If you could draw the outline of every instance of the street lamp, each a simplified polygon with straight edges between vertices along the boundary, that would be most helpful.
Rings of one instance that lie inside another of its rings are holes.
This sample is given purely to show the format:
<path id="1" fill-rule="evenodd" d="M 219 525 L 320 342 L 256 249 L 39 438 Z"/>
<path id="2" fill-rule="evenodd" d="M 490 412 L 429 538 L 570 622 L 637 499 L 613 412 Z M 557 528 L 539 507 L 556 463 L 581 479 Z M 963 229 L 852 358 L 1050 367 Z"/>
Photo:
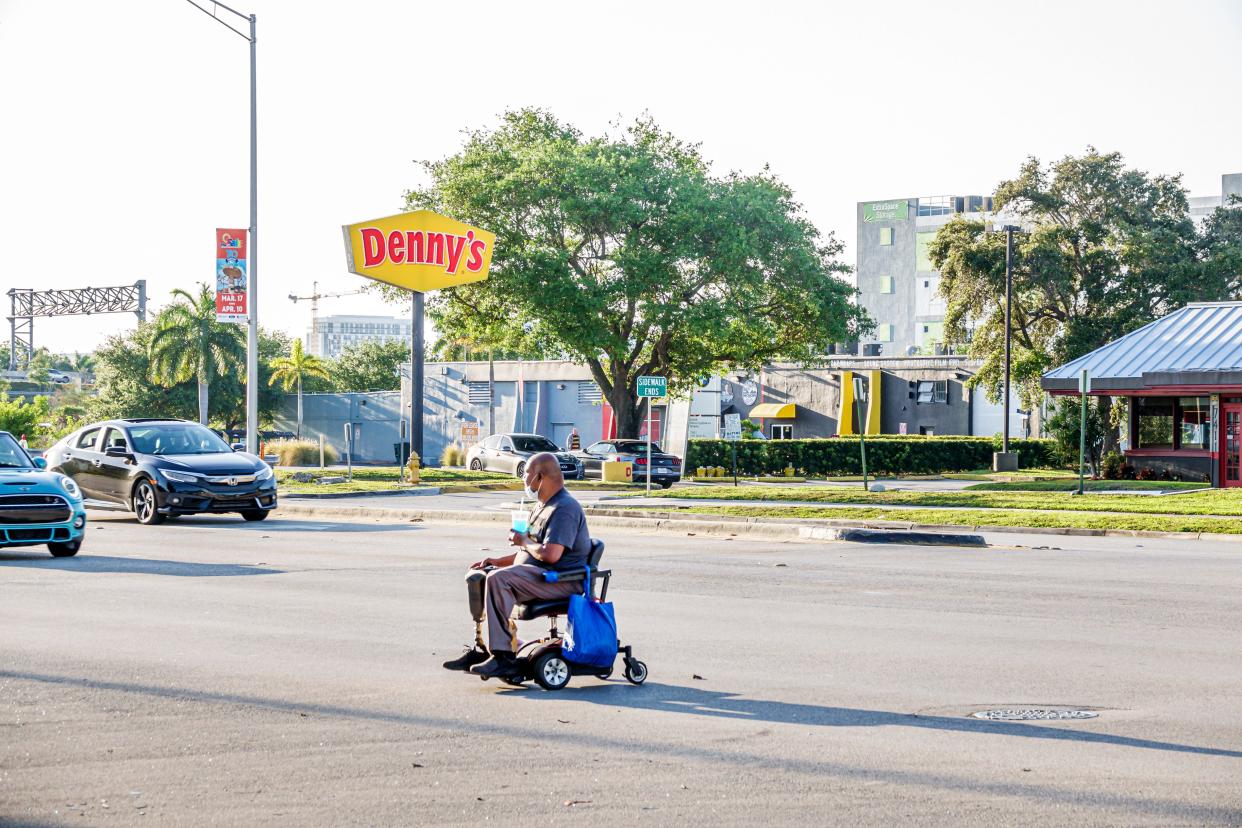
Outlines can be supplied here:
<path id="1" fill-rule="evenodd" d="M 246 450 L 251 453 L 258 453 L 258 362 L 257 217 L 257 151 L 256 16 L 243 14 L 216 0 L 206 0 L 214 7 L 210 11 L 195 0 L 187 0 L 190 4 L 247 41 L 250 46 L 250 197 L 248 315 L 246 389 Z M 220 8 L 249 24 L 249 35 L 231 25 L 217 15 Z"/>
<path id="2" fill-rule="evenodd" d="M 1005 281 L 1004 351 L 1003 412 L 1002 450 L 999 456 L 994 456 L 994 471 L 1016 471 L 1018 466 L 1017 457 L 1011 454 L 1009 448 L 1010 425 L 1011 379 L 1012 283 L 1013 242 L 1013 232 L 1022 231 L 1020 227 L 1006 224 L 1001 228 L 1006 234 Z"/>

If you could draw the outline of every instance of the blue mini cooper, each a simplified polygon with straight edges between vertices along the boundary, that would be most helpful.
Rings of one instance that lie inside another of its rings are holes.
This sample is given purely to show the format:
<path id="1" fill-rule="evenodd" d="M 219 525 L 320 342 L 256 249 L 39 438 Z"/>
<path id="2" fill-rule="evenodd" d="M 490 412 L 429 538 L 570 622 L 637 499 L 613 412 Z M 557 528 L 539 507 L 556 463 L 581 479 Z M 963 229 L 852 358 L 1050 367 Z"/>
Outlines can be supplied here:
<path id="1" fill-rule="evenodd" d="M 85 531 L 86 517 L 82 495 L 76 483 L 66 475 L 46 470 L 46 463 L 42 458 L 32 459 L 10 433 L 0 431 L 0 548 L 46 544 L 54 557 L 71 557 L 80 550 Z"/>

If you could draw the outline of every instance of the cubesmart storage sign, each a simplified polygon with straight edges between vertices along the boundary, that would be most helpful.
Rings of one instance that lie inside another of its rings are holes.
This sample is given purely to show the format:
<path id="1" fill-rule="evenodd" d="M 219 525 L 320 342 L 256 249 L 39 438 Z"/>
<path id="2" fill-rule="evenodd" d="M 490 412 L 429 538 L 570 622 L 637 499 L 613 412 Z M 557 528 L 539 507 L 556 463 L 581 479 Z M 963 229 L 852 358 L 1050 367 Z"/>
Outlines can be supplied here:
<path id="1" fill-rule="evenodd" d="M 866 203 L 863 209 L 863 221 L 869 223 L 879 221 L 907 220 L 909 203 L 904 199 L 890 201 Z"/>
<path id="2" fill-rule="evenodd" d="M 484 280 L 488 276 L 495 240 L 493 233 L 427 210 L 419 210 L 343 226 L 349 272 L 405 289 L 422 292 Z"/>

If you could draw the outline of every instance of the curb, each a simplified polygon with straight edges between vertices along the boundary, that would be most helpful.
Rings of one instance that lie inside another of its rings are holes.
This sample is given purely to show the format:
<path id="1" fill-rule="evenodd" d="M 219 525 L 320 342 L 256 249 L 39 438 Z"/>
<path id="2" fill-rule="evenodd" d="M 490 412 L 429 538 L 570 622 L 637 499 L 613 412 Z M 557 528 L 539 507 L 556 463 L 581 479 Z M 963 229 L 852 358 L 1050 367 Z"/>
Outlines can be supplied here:
<path id="1" fill-rule="evenodd" d="M 587 508 L 593 526 L 633 529 L 683 535 L 689 533 L 733 537 L 744 536 L 762 540 L 839 540 L 843 530 L 887 530 L 887 543 L 913 543 L 898 538 L 898 534 L 930 533 L 937 539 L 963 535 L 978 538 L 980 533 L 1052 535 L 1057 536 L 1150 538 L 1180 540 L 1204 540 L 1242 544 L 1242 534 L 1160 532 L 1143 530 L 1086 529 L 1047 527 L 982 526 L 944 524 L 922 524 L 896 521 L 820 520 L 783 521 L 773 518 L 647 513 L 636 515 L 629 511 Z M 491 523 L 509 524 L 508 511 L 472 511 L 320 505 L 306 504 L 281 504 L 276 516 L 368 519 L 401 522 Z"/>
<path id="2" fill-rule="evenodd" d="M 711 517 L 718 522 L 741 523 L 770 521 L 784 525 L 791 521 L 800 521 L 796 525 L 816 525 L 843 528 L 916 530 L 1000 533 L 1011 534 L 1038 534 L 1086 537 L 1130 537 L 1185 540 L 1208 540 L 1222 542 L 1242 543 L 1242 534 L 1202 532 L 1168 532 L 1164 531 L 1059 527 L 1002 526 L 957 524 L 932 524 L 878 520 L 873 521 L 840 519 L 784 519 L 780 518 L 696 515 L 694 518 Z M 646 517 L 657 517 L 662 520 L 686 520 L 690 517 L 668 512 L 643 512 Z M 620 516 L 632 510 L 589 508 L 585 510 L 591 515 Z"/>
<path id="3" fill-rule="evenodd" d="M 911 531 L 858 529 L 843 529 L 838 531 L 838 539 L 845 541 L 864 543 L 894 543 L 918 545 L 963 546 L 985 547 L 988 545 L 982 536 L 973 534 L 954 534 Z"/>

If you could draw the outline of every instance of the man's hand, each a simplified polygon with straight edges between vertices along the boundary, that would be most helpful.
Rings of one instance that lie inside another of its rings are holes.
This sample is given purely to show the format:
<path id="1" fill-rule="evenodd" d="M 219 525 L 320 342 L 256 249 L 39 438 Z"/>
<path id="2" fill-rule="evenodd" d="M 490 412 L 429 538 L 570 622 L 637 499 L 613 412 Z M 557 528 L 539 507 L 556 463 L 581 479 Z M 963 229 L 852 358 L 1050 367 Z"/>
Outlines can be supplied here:
<path id="1" fill-rule="evenodd" d="M 495 565 L 495 559 L 488 557 L 472 563 L 469 568 L 475 570 L 483 569 L 487 567 Z"/>
<path id="2" fill-rule="evenodd" d="M 531 539 L 526 533 L 520 533 L 515 530 L 511 530 L 509 538 L 510 545 L 524 548 Z"/>

